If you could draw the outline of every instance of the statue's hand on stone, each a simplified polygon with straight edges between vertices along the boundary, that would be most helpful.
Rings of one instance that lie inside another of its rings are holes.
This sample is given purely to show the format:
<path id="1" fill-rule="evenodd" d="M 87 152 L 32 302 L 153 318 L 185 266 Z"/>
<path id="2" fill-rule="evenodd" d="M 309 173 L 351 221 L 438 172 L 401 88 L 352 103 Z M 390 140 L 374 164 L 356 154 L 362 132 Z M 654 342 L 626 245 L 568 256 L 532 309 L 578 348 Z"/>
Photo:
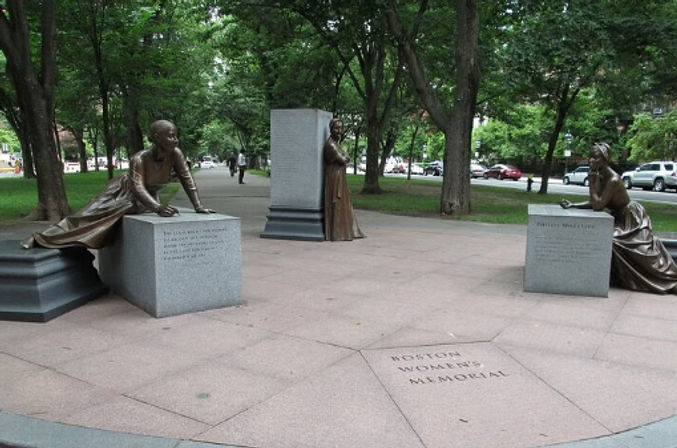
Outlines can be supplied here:
<path id="1" fill-rule="evenodd" d="M 170 217 L 178 214 L 179 213 L 178 209 L 170 205 L 161 205 L 156 212 L 159 216 L 166 217 Z"/>
<path id="2" fill-rule="evenodd" d="M 215 213 L 215 211 L 211 209 L 207 208 L 203 206 L 199 206 L 195 208 L 195 211 L 198 213 L 204 213 L 206 214 Z"/>
<path id="3" fill-rule="evenodd" d="M 572 204 L 569 200 L 565 199 L 563 199 L 560 201 L 560 205 L 563 209 L 567 209 L 571 207 L 572 205 Z"/>

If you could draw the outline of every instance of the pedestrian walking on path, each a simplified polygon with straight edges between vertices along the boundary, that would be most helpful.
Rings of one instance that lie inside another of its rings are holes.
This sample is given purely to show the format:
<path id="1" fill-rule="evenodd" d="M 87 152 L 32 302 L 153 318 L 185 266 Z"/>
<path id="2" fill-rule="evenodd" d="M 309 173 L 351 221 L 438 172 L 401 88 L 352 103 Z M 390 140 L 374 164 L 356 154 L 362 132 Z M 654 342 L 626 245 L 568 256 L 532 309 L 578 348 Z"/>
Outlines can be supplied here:
<path id="1" fill-rule="evenodd" d="M 244 175 L 246 168 L 246 158 L 244 154 L 244 150 L 240 150 L 240 152 L 237 159 L 237 163 L 239 172 L 238 181 L 239 184 L 244 184 L 243 179 L 244 179 Z"/>
<path id="2" fill-rule="evenodd" d="M 226 162 L 230 172 L 230 176 L 234 178 L 234 175 L 237 170 L 237 160 L 234 153 L 232 153 L 229 157 Z"/>

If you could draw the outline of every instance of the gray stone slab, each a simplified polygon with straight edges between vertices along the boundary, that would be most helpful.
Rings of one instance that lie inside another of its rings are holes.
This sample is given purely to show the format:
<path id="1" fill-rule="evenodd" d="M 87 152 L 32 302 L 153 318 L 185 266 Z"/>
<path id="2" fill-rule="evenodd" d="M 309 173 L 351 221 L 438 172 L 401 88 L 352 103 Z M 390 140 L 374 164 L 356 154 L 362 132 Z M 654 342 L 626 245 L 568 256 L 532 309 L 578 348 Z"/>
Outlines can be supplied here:
<path id="1" fill-rule="evenodd" d="M 132 397 L 140 401 L 210 425 L 216 425 L 246 410 L 272 396 L 289 386 L 288 382 L 234 367 L 228 362 L 215 361 L 197 365 L 169 377 L 160 379 L 129 394 Z"/>
<path id="2" fill-rule="evenodd" d="M 208 430 L 210 426 L 187 417 L 123 396 L 118 396 L 112 400 L 70 415 L 62 420 L 64 423 L 87 427 L 93 427 L 115 431 L 119 431 L 163 437 L 185 439 L 190 439 Z"/>
<path id="3" fill-rule="evenodd" d="M 239 218 L 216 214 L 200 214 L 184 209 L 179 216 L 167 218 L 151 214 L 124 216 L 121 231 L 114 246 L 99 251 L 99 265 L 101 277 L 114 291 L 155 317 L 163 317 L 241 304 L 241 239 Z"/>
<path id="4" fill-rule="evenodd" d="M 328 124 L 332 117 L 332 113 L 316 109 L 279 109 L 271 111 L 271 160 L 272 164 L 271 185 L 271 204 L 265 229 L 260 237 L 267 238 L 324 241 L 323 222 L 323 146 L 329 134 Z"/>
<path id="5" fill-rule="evenodd" d="M 243 412 L 195 438 L 204 441 L 267 448 L 327 448 L 350 447 L 389 448 L 395 447 L 424 448 L 424 446 L 360 355 L 355 354 L 304 380 L 285 390 L 266 401 Z"/>
<path id="6" fill-rule="evenodd" d="M 563 209 L 558 205 L 529 204 L 528 212 L 529 216 L 528 221 L 526 259 L 524 286 L 525 291 L 534 292 L 603 297 L 608 297 L 613 227 L 613 218 L 608 213 L 577 209 Z"/>
<path id="7" fill-rule="evenodd" d="M 522 447 L 594 437 L 610 433 L 605 428 L 499 349 L 489 343 L 475 343 L 380 350 L 364 350 L 363 354 L 384 386 L 426 446 L 430 448 L 440 447 Z"/>
<path id="8" fill-rule="evenodd" d="M 271 159 L 272 165 L 271 188 L 271 205 L 305 209 L 318 209 L 322 207 L 323 165 L 323 155 L 322 150 L 329 133 L 328 124 L 332 117 L 332 113 L 316 109 L 280 109 L 271 111 Z"/>
<path id="9" fill-rule="evenodd" d="M 84 248 L 75 247 L 60 250 L 56 249 L 35 248 L 27 250 L 21 247 L 19 241 L 13 240 L 0 241 L 0 319 L 36 322 L 45 322 L 77 307 L 107 292 L 108 288 L 101 282 L 92 264 L 94 256 Z"/>
<path id="10" fill-rule="evenodd" d="M 623 431 L 632 427 L 653 422 L 677 414 L 677 373 L 571 356 L 508 346 L 502 346 L 511 356 L 582 410 L 613 432 Z"/>

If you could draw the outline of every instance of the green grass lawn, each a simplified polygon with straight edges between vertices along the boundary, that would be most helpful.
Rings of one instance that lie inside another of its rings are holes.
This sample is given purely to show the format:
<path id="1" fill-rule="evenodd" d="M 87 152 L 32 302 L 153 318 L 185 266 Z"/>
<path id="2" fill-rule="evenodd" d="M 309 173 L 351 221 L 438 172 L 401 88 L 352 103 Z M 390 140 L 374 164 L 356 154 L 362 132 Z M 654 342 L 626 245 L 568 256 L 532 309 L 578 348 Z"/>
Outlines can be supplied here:
<path id="1" fill-rule="evenodd" d="M 9 178 L 0 178 L 0 220 L 14 220 L 22 218 L 32 211 L 37 206 L 37 183 L 35 179 L 25 179 L 21 177 L 11 177 Z M 98 172 L 64 174 L 64 179 L 68 201 L 72 210 L 79 210 L 100 192 L 108 183 L 107 171 L 103 170 Z M 160 197 L 161 201 L 166 202 L 173 196 L 180 187 L 179 183 L 171 183 L 163 190 Z M 119 176 L 124 171 L 116 171 L 115 175 Z"/>
<path id="2" fill-rule="evenodd" d="M 439 207 L 441 183 L 422 180 L 387 177 L 380 179 L 380 185 L 386 191 L 382 195 L 359 195 L 363 182 L 363 176 L 347 175 L 354 205 L 357 208 L 393 214 L 439 218 Z M 505 188 L 474 185 L 471 188 L 471 214 L 461 219 L 481 222 L 527 224 L 527 204 L 532 203 L 558 204 L 563 197 L 575 202 L 584 201 L 584 196 L 539 195 L 534 192 Z M 37 203 L 36 180 L 19 177 L 0 178 L 0 220 L 14 220 L 22 218 L 34 209 Z M 108 180 L 106 171 L 64 175 L 69 203 L 73 210 L 78 210 L 99 193 L 105 186 Z M 655 231 L 677 233 L 677 205 L 649 202 L 642 202 L 652 219 Z M 179 183 L 171 183 L 161 193 L 161 201 L 166 204 L 180 187 Z M 250 174 L 267 175 L 267 173 L 250 170 Z"/>

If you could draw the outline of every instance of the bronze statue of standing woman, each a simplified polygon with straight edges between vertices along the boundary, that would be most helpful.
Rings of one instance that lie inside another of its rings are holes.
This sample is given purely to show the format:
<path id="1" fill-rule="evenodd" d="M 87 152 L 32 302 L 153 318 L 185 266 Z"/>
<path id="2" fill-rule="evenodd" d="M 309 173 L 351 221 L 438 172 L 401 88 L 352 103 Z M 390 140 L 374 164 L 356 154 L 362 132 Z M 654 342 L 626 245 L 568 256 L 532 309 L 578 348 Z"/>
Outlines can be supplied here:
<path id="1" fill-rule="evenodd" d="M 116 223 L 126 214 L 137 214 L 145 212 L 153 212 L 164 217 L 170 217 L 178 214 L 178 209 L 170 205 L 161 205 L 157 194 L 171 179 L 173 171 L 178 178 L 197 213 L 214 213 L 201 204 L 196 186 L 186 162 L 184 155 L 178 147 L 177 131 L 174 124 L 166 120 L 157 120 L 150 127 L 152 147 L 134 154 L 130 159 L 130 167 L 128 172 L 111 180 L 103 191 L 78 212 L 35 234 L 22 242 L 22 247 L 29 248 L 37 246 L 52 248 L 60 248 L 72 246 L 82 246 L 92 249 L 98 249 L 112 243 L 114 236 Z"/>
<path id="2" fill-rule="evenodd" d="M 607 209 L 615 219 L 613 238 L 611 270 L 612 284 L 632 290 L 660 293 L 677 293 L 677 266 L 659 239 L 654 235 L 649 217 L 643 206 L 637 202 L 631 201 L 621 178 L 609 165 L 611 148 L 607 143 L 597 143 L 590 149 L 589 170 L 589 201 L 574 204 L 567 200 L 562 200 L 560 204 L 564 209 L 572 207 L 600 211 Z"/>
<path id="3" fill-rule="evenodd" d="M 324 166 L 324 223 L 325 239 L 332 241 L 350 241 L 356 238 L 364 238 L 355 218 L 346 177 L 346 166 L 350 161 L 350 157 L 341 149 L 340 144 L 342 129 L 342 121 L 333 118 L 329 123 L 330 135 L 323 148 Z"/>

